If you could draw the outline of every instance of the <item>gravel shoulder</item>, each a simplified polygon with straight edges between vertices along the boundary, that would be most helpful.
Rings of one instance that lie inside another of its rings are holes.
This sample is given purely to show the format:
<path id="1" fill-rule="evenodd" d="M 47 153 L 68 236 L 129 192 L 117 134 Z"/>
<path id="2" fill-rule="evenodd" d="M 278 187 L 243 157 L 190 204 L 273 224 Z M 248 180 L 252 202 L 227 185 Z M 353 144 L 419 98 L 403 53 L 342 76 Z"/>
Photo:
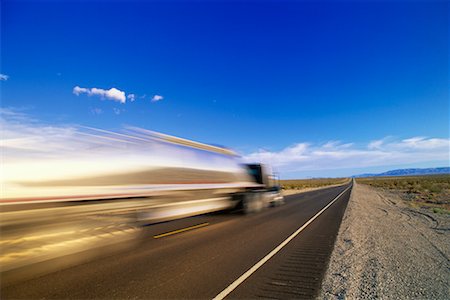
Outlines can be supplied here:
<path id="1" fill-rule="evenodd" d="M 411 208 L 402 200 L 396 194 L 361 184 L 354 184 L 351 197 L 338 234 L 327 272 L 323 280 L 322 289 L 319 299 L 449 299 L 450 291 L 450 219 L 448 215 L 433 214 L 423 210 Z"/>

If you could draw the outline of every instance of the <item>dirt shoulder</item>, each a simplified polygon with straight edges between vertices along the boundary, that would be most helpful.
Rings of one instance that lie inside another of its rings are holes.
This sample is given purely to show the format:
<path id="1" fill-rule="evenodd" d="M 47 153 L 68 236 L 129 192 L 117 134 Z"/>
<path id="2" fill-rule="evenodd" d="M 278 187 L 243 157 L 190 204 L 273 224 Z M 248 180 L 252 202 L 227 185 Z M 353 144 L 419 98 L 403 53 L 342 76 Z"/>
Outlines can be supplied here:
<path id="1" fill-rule="evenodd" d="M 450 215 L 434 214 L 423 210 L 410 208 L 395 194 L 361 184 L 355 184 L 352 193 L 346 212 L 343 219 L 322 287 L 322 292 L 318 299 L 373 299 L 377 298 L 392 299 L 447 299 L 450 292 Z"/>

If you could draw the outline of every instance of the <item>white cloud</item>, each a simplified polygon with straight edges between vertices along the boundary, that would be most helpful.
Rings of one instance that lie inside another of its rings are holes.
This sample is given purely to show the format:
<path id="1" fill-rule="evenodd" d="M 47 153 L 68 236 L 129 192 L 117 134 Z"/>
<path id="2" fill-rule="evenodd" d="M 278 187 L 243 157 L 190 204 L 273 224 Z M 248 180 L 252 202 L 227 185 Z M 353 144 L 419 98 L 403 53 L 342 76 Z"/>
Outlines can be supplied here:
<path id="1" fill-rule="evenodd" d="M 4 74 L 0 74 L 0 81 L 7 81 L 9 78 L 9 76 Z"/>
<path id="2" fill-rule="evenodd" d="M 274 166 L 281 172 L 289 172 L 351 168 L 360 168 L 417 163 L 433 161 L 449 161 L 450 145 L 450 139 L 442 138 L 414 137 L 400 140 L 390 137 L 383 139 L 370 142 L 364 145 L 356 145 L 352 143 L 344 143 L 333 141 L 328 142 L 324 144 L 302 143 L 298 143 L 278 151 L 273 151 L 261 150 L 244 156 L 243 160 L 247 162 L 262 162 L 270 164 Z"/>
<path id="3" fill-rule="evenodd" d="M 153 102 L 155 102 L 160 101 L 164 99 L 164 97 L 160 95 L 154 95 L 151 100 Z"/>
<path id="4" fill-rule="evenodd" d="M 78 96 L 79 95 L 85 93 L 89 96 L 99 96 L 103 99 L 105 98 L 110 100 L 117 101 L 121 103 L 125 103 L 126 101 L 126 93 L 115 88 L 112 88 L 108 90 L 97 88 L 84 88 L 77 86 L 76 85 L 73 89 L 73 93 Z"/>
<path id="5" fill-rule="evenodd" d="M 418 150 L 425 150 L 429 149 L 431 150 L 448 146 L 448 141 L 444 139 L 433 138 L 421 137 L 412 137 L 414 138 L 405 139 L 400 142 L 395 146 L 403 149 Z"/>
<path id="6" fill-rule="evenodd" d="M 112 88 L 108 90 L 105 90 L 97 88 L 92 88 L 91 91 L 92 95 L 99 95 L 100 97 L 104 97 L 112 100 L 122 102 L 120 103 L 125 103 L 126 101 L 126 99 L 125 92 L 119 90 L 115 88 Z"/>
<path id="7" fill-rule="evenodd" d="M 368 149 L 374 150 L 375 149 L 380 149 L 382 146 L 384 142 L 384 140 L 375 140 L 371 142 L 368 145 Z"/>
<path id="8" fill-rule="evenodd" d="M 121 110 L 117 108 L 113 108 L 114 113 L 117 115 L 119 115 L 121 112 Z"/>
<path id="9" fill-rule="evenodd" d="M 88 93 L 89 95 L 90 91 L 90 90 L 86 88 L 82 88 L 78 86 L 75 86 L 73 89 L 73 93 L 78 96 L 79 95 L 83 93 Z"/>
<path id="10" fill-rule="evenodd" d="M 136 97 L 136 95 L 134 94 L 128 94 L 127 96 L 127 100 L 128 98 L 131 102 L 135 101 Z"/>

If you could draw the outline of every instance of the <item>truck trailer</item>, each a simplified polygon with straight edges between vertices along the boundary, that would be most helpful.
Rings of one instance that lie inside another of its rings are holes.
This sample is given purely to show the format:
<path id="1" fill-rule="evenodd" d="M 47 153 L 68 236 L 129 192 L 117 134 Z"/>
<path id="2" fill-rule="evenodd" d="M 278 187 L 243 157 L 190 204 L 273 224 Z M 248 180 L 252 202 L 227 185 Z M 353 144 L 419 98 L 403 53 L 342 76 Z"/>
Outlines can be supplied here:
<path id="1" fill-rule="evenodd" d="M 34 273 L 31 266 L 37 266 L 48 261 L 68 257 L 65 261 L 71 264 L 89 250 L 96 249 L 111 249 L 118 244 L 131 244 L 140 233 L 142 226 L 222 210 L 235 210 L 249 215 L 270 206 L 277 206 L 283 203 L 278 178 L 266 164 L 243 164 L 235 152 L 224 147 L 200 143 L 131 126 L 123 132 L 114 132 L 84 127 L 77 130 L 70 140 L 56 140 L 53 144 L 27 149 L 4 149 L 0 220 L 2 257 L 0 259 L 3 284 L 10 278 L 20 278 Z M 50 271 L 49 264 L 44 268 L 33 268 Z"/>

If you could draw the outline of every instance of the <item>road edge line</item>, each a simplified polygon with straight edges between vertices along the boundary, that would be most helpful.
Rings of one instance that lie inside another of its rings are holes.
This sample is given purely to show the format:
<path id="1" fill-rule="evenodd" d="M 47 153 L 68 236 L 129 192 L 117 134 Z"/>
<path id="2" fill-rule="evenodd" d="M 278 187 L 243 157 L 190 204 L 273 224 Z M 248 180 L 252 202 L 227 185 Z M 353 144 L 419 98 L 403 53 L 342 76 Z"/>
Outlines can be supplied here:
<path id="1" fill-rule="evenodd" d="M 203 223 L 188 227 L 175 230 L 160 234 L 153 236 L 154 239 L 157 239 L 177 234 L 188 231 L 204 227 L 210 225 L 207 221 L 206 223 Z"/>
<path id="2" fill-rule="evenodd" d="M 216 296 L 212 300 L 222 300 L 227 296 L 256 271 L 269 260 L 285 246 L 302 231 L 318 217 L 335 202 L 347 191 L 354 185 L 351 185 L 348 187 L 331 201 L 323 208 L 304 224 L 268 254 L 254 265 Z"/>

